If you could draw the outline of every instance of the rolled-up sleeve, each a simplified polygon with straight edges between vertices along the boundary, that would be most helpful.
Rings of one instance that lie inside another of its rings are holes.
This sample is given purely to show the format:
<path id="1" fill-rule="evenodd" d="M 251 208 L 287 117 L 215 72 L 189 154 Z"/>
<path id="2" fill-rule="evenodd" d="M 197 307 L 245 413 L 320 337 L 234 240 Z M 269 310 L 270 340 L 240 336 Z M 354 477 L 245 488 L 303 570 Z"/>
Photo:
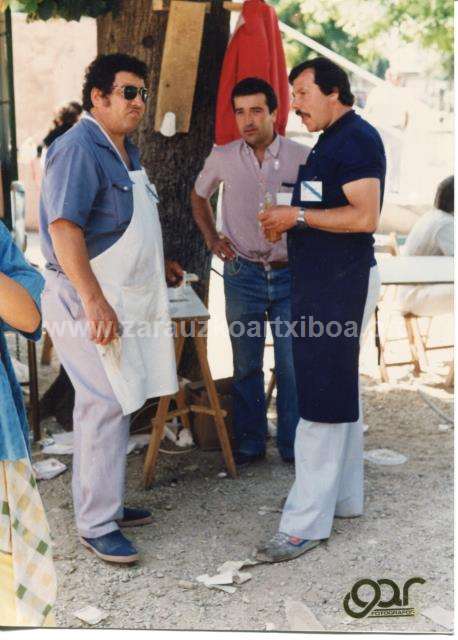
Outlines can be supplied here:
<path id="1" fill-rule="evenodd" d="M 195 190 L 198 196 L 207 199 L 211 197 L 218 187 L 222 180 L 219 169 L 219 154 L 216 148 L 214 148 L 206 160 L 203 169 L 199 174 L 195 183 Z"/>
<path id="2" fill-rule="evenodd" d="M 382 179 L 384 172 L 384 154 L 383 149 L 378 146 L 375 140 L 372 139 L 368 136 L 356 135 L 348 139 L 348 140 L 342 147 L 340 151 L 339 158 L 338 181 L 341 186 L 356 180 L 372 177 Z"/>
<path id="3" fill-rule="evenodd" d="M 56 150 L 50 149 L 47 156 L 42 187 L 47 214 L 47 221 L 48 225 L 59 219 L 65 219 L 83 228 L 86 224 L 94 202 L 100 187 L 100 179 L 95 160 L 92 154 L 80 144 L 74 143 L 69 146 L 62 147 Z"/>
<path id="4" fill-rule="evenodd" d="M 34 301 L 41 314 L 41 305 L 40 301 L 42 292 L 44 287 L 44 279 L 38 271 L 28 263 L 20 250 L 14 243 L 6 227 L 2 224 L 0 230 L 0 248 L 1 252 L 0 263 L 0 272 L 7 276 L 25 288 Z M 32 333 L 18 331 L 29 340 L 38 341 L 41 335 L 41 321 L 40 326 Z M 2 330 L 9 331 L 17 331 L 15 328 L 0 320 Z"/>

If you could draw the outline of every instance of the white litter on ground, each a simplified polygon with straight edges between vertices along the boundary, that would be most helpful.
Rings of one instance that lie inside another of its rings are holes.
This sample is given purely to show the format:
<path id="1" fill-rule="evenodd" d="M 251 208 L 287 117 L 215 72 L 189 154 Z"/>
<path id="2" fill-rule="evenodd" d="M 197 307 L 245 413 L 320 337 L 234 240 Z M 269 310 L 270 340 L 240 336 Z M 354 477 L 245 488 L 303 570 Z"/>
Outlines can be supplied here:
<path id="1" fill-rule="evenodd" d="M 176 443 L 178 447 L 189 447 L 194 445 L 194 442 L 192 434 L 190 429 L 188 428 L 183 428 L 179 433 L 177 438 Z"/>
<path id="2" fill-rule="evenodd" d="M 288 600 L 285 604 L 286 617 L 291 631 L 323 631 L 325 630 L 312 611 L 303 603 L 298 601 Z"/>
<path id="3" fill-rule="evenodd" d="M 426 609 L 420 612 L 422 615 L 427 618 L 449 630 L 453 630 L 454 616 L 453 611 L 447 610 L 438 605 Z"/>
<path id="4" fill-rule="evenodd" d="M 88 606 L 73 613 L 74 616 L 90 625 L 95 625 L 108 617 L 109 613 L 103 611 L 95 607 L 91 606 Z"/>
<path id="5" fill-rule="evenodd" d="M 236 593 L 236 588 L 232 586 L 228 586 L 232 583 L 232 580 L 226 576 L 214 576 L 212 577 L 207 574 L 203 574 L 195 579 L 199 582 L 204 584 L 207 588 L 220 590 L 230 594 Z M 224 581 L 229 580 L 229 583 Z"/>
<path id="6" fill-rule="evenodd" d="M 48 455 L 73 455 L 73 431 L 69 432 L 60 432 L 53 434 L 52 438 L 47 438 L 42 441 L 44 445 L 41 452 Z M 127 454 L 128 454 L 135 450 L 140 450 L 148 445 L 150 438 L 150 434 L 137 434 L 129 437 L 127 448 Z"/>
<path id="7" fill-rule="evenodd" d="M 208 574 L 204 574 L 196 578 L 197 581 L 204 584 L 208 588 L 214 588 L 222 590 L 228 593 L 235 593 L 237 589 L 233 585 L 241 585 L 250 580 L 253 576 L 249 573 L 244 571 L 239 571 L 244 567 L 249 566 L 253 566 L 260 563 L 249 559 L 237 561 L 228 561 L 217 568 L 218 573 L 212 577 Z"/>
<path id="8" fill-rule="evenodd" d="M 441 432 L 446 432 L 450 430 L 451 429 L 451 425 L 447 424 L 439 424 L 438 427 L 438 431 Z"/>
<path id="9" fill-rule="evenodd" d="M 63 463 L 54 458 L 50 458 L 34 462 L 32 466 L 37 480 L 48 480 L 58 476 L 63 473 L 67 470 L 67 466 Z"/>
<path id="10" fill-rule="evenodd" d="M 137 435 L 130 436 L 128 442 L 127 450 L 127 454 L 131 453 L 131 452 L 136 450 L 140 450 L 148 445 L 150 440 L 150 434 L 135 434 Z"/>
<path id="11" fill-rule="evenodd" d="M 43 453 L 49 455 L 73 455 L 73 432 L 71 431 L 69 432 L 61 432 L 53 434 L 51 439 L 51 443 L 44 446 L 42 450 Z"/>
<path id="12" fill-rule="evenodd" d="M 364 459 L 373 463 L 381 465 L 395 465 L 404 464 L 408 460 L 407 456 L 397 452 L 387 449 L 372 449 L 374 450 L 364 451 Z"/>

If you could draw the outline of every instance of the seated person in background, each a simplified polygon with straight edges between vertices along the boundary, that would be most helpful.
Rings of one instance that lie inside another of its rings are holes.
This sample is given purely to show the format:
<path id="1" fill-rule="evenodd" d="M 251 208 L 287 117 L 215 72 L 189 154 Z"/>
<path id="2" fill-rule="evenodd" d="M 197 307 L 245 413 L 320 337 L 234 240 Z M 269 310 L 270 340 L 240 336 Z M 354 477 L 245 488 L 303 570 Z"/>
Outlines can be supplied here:
<path id="1" fill-rule="evenodd" d="M 51 550 L 51 540 L 47 521 L 31 465 L 27 422 L 21 389 L 15 376 L 3 331 L 18 331 L 30 340 L 39 340 L 41 333 L 40 298 L 43 287 L 43 277 L 28 264 L 14 243 L 8 230 L 0 221 L 0 626 L 51 626 L 55 624 L 52 610 L 56 596 L 56 579 Z"/>
<path id="2" fill-rule="evenodd" d="M 452 175 L 440 183 L 437 190 L 433 209 L 421 217 L 411 230 L 402 251 L 402 255 L 411 256 L 443 255 L 448 256 L 454 256 L 454 179 Z M 400 287 L 398 293 L 401 311 L 404 316 L 409 313 L 419 316 L 432 316 L 453 313 L 453 284 L 434 284 L 432 285 L 406 286 Z"/>

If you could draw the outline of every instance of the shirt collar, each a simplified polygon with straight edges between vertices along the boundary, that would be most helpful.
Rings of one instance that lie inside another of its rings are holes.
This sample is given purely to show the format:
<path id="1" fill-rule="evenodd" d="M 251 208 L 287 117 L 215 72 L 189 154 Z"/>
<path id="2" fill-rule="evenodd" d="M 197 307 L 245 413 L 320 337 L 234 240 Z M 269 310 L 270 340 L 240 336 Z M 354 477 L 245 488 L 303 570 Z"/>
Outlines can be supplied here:
<path id="1" fill-rule="evenodd" d="M 80 120 L 89 126 L 94 142 L 98 145 L 110 149 L 121 162 L 123 162 L 114 149 L 114 145 L 108 140 L 107 135 L 102 130 L 100 125 L 90 113 L 85 110 Z M 140 162 L 139 159 L 139 155 L 137 147 L 132 143 L 128 136 L 126 136 L 124 144 L 133 166 L 136 169 Z"/>
<path id="2" fill-rule="evenodd" d="M 347 123 L 351 121 L 356 115 L 355 111 L 352 109 L 341 116 L 334 122 L 323 131 L 320 136 L 320 140 L 326 137 L 334 132 L 338 130 Z"/>
<path id="3" fill-rule="evenodd" d="M 266 148 L 266 152 L 273 157 L 276 158 L 278 157 L 280 150 L 280 136 L 277 134 L 275 134 L 275 137 L 271 144 Z M 242 149 L 247 153 L 255 153 L 251 146 L 247 144 L 245 140 L 242 139 Z"/>

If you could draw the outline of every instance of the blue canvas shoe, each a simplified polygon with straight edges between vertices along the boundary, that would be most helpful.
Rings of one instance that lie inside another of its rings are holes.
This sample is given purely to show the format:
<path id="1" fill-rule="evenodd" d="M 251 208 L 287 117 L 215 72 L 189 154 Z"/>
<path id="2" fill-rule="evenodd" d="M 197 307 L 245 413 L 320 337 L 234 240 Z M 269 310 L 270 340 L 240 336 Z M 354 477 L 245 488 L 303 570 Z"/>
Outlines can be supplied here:
<path id="1" fill-rule="evenodd" d="M 118 525 L 123 528 L 128 527 L 141 526 L 149 524 L 153 522 L 152 515 L 150 511 L 144 509 L 140 509 L 130 508 L 124 507 L 124 514 L 122 519 L 117 521 Z"/>
<path id="2" fill-rule="evenodd" d="M 102 536 L 94 538 L 90 538 L 80 537 L 81 543 L 101 559 L 108 562 L 128 564 L 135 563 L 138 559 L 138 553 L 136 549 L 133 545 L 118 529 Z"/>
<path id="3" fill-rule="evenodd" d="M 321 540 L 307 540 L 292 536 L 282 532 L 280 532 L 273 536 L 267 543 L 256 550 L 255 558 L 259 561 L 273 563 L 287 561 L 295 558 L 299 556 L 320 544 Z"/>

